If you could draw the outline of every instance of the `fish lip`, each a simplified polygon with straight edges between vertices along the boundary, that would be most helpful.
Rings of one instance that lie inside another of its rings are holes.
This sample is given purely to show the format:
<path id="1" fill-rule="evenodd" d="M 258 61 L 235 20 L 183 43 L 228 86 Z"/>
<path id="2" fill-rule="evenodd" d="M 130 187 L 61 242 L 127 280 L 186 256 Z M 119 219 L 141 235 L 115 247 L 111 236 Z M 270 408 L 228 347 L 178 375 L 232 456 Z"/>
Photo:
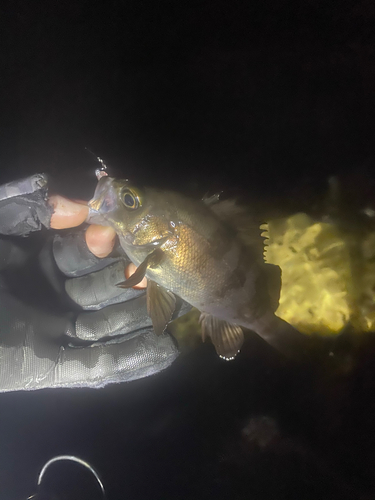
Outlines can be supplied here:
<path id="1" fill-rule="evenodd" d="M 105 225 L 108 223 L 107 218 L 104 214 L 102 214 L 97 210 L 96 210 L 91 207 L 89 207 L 88 215 L 87 216 L 84 223 L 91 224 Z"/>
<path id="2" fill-rule="evenodd" d="M 106 176 L 99 179 L 93 198 L 88 203 L 89 211 L 85 222 L 93 224 L 107 223 L 108 215 L 116 209 L 116 197 L 113 191 L 113 178 Z"/>
<path id="3" fill-rule="evenodd" d="M 108 195 L 108 191 L 109 191 L 114 188 L 113 187 L 113 183 L 115 179 L 107 176 L 102 176 L 104 177 L 100 178 L 95 189 L 94 194 L 90 201 L 89 200 L 88 206 L 94 208 L 92 209 L 97 209 L 96 206 L 100 201 L 104 199 L 106 194 Z"/>

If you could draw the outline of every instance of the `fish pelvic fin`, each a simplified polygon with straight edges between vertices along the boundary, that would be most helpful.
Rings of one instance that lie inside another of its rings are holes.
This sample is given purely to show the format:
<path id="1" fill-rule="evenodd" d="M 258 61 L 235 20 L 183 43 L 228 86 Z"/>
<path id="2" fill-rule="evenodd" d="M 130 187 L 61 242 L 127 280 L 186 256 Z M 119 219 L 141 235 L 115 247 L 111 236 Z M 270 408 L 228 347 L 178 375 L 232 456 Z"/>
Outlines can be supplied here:
<path id="1" fill-rule="evenodd" d="M 140 264 L 134 273 L 127 279 L 123 282 L 116 284 L 117 287 L 124 288 L 130 288 L 140 283 L 145 276 L 146 272 L 149 267 L 156 267 L 161 261 L 164 255 L 162 249 L 156 249 L 146 257 L 144 261 Z"/>
<path id="2" fill-rule="evenodd" d="M 222 358 L 226 360 L 232 360 L 236 357 L 240 350 L 244 341 L 244 335 L 241 327 L 237 325 L 231 324 L 224 320 L 219 319 L 207 313 L 201 313 L 199 321 L 202 329 L 202 339 L 204 342 L 207 336 L 211 336 L 211 340 L 215 347 L 217 354 Z"/>
<path id="3" fill-rule="evenodd" d="M 161 335 L 165 330 L 172 317 L 175 307 L 176 299 L 174 294 L 159 285 L 152 280 L 148 280 L 147 293 L 147 307 L 148 313 L 151 318 L 154 330 L 157 335 Z"/>

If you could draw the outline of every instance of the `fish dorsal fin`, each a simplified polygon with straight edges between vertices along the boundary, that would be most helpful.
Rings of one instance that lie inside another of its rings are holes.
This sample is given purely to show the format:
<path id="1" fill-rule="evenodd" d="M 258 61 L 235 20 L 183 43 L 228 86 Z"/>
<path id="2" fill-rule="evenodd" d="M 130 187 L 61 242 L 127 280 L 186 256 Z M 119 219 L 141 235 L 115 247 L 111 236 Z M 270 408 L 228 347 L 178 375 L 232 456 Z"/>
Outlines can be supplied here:
<path id="1" fill-rule="evenodd" d="M 234 199 L 230 199 L 209 204 L 209 207 L 216 216 L 225 223 L 233 228 L 236 232 L 238 237 L 244 246 L 252 248 L 259 261 L 263 261 L 264 259 L 265 244 L 267 244 L 266 238 L 268 238 L 268 225 L 258 218 L 249 214 L 249 209 L 239 206 Z"/>
<path id="2" fill-rule="evenodd" d="M 281 268 L 277 265 L 265 263 L 264 267 L 266 274 L 268 293 L 269 291 L 270 302 L 273 313 L 278 309 L 279 304 L 281 289 Z"/>
<path id="3" fill-rule="evenodd" d="M 163 257 L 163 252 L 161 249 L 157 249 L 148 255 L 136 270 L 130 277 L 123 282 L 117 284 L 116 286 L 120 288 L 129 288 L 135 286 L 140 283 L 145 276 L 148 268 L 157 266 L 161 261 Z"/>
<path id="4" fill-rule="evenodd" d="M 205 342 L 206 337 L 210 336 L 213 344 L 214 344 L 217 354 L 224 359 L 231 360 L 235 358 L 239 352 L 244 341 L 244 337 L 242 329 L 240 326 L 231 324 L 224 320 L 219 319 L 207 313 L 201 313 L 199 321 L 202 329 L 202 338 Z"/>
<path id="5" fill-rule="evenodd" d="M 167 290 L 151 280 L 148 280 L 147 293 L 147 307 L 148 313 L 151 318 L 154 330 L 157 335 L 161 335 L 170 321 L 172 317 L 175 307 L 176 299 L 173 293 Z"/>
<path id="6" fill-rule="evenodd" d="M 261 235 L 262 239 L 263 237 L 263 259 L 266 263 L 268 261 L 267 256 L 268 247 L 270 243 L 269 227 L 269 223 L 263 223 L 260 225 Z"/>

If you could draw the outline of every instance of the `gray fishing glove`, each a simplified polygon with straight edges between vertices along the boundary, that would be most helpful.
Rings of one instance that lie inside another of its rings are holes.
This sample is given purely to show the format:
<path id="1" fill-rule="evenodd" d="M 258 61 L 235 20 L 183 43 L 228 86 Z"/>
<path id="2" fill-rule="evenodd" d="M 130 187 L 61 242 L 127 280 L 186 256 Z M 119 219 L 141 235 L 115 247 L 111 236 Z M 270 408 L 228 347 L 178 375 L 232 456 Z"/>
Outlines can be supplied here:
<path id="1" fill-rule="evenodd" d="M 154 334 L 146 309 L 145 291 L 119 288 L 113 285 L 124 280 L 124 270 L 128 262 L 123 254 L 112 258 L 98 259 L 86 247 L 83 229 L 65 231 L 55 234 L 48 232 L 52 209 L 47 202 L 47 178 L 43 175 L 35 175 L 29 178 L 0 187 L 0 392 L 63 387 L 102 387 L 109 383 L 128 381 L 155 374 L 169 366 L 178 357 L 178 350 L 171 336 L 166 333 L 159 337 Z M 174 317 L 187 311 L 190 307 L 181 301 Z"/>

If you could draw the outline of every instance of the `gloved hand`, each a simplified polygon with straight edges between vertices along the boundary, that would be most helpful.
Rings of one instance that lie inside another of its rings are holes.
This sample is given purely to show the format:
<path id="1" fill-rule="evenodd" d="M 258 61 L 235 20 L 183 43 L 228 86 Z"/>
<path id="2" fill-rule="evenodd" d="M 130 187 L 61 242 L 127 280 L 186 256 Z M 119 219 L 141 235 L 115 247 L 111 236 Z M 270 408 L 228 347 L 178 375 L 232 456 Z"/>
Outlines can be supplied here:
<path id="1" fill-rule="evenodd" d="M 109 383 L 133 380 L 157 373 L 170 365 L 178 355 L 178 350 L 171 336 L 166 333 L 159 337 L 154 334 L 146 309 L 145 290 L 121 289 L 113 285 L 124 280 L 124 271 L 128 261 L 119 246 L 116 257 L 97 258 L 87 248 L 84 229 L 80 228 L 55 234 L 47 232 L 54 210 L 48 202 L 47 181 L 46 176 L 37 174 L 29 178 L 0 187 L 0 392 L 60 387 L 102 387 Z M 180 302 L 174 318 L 190 310 L 186 303 Z"/>

